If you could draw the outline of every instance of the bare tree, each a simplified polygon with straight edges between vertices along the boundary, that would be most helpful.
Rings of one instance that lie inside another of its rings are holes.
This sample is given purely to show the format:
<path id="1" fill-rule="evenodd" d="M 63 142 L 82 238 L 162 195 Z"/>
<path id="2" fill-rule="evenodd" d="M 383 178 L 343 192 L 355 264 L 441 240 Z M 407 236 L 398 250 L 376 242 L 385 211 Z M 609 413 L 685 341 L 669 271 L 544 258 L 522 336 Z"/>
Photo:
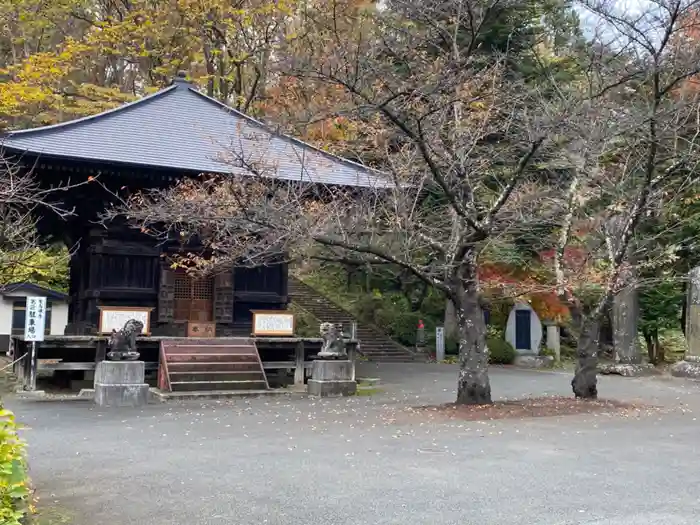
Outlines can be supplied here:
<path id="1" fill-rule="evenodd" d="M 344 22 L 358 25 L 352 43 L 337 34 L 337 10 L 308 14 L 315 31 L 293 63 L 295 75 L 342 87 L 353 102 L 352 109 L 363 121 L 387 159 L 382 173 L 375 173 L 372 188 L 347 188 L 275 181 L 275 168 L 236 143 L 229 150 L 234 172 L 246 174 L 227 178 L 203 178 L 185 181 L 173 189 L 146 193 L 131 198 L 126 207 L 113 209 L 108 219 L 125 212 L 135 225 L 162 238 L 175 235 L 188 242 L 194 235 L 207 248 L 207 255 L 192 262 L 209 271 L 219 264 L 259 263 L 312 246 L 322 247 L 327 258 L 361 257 L 368 262 L 392 263 L 445 293 L 456 309 L 459 327 L 460 368 L 457 403 L 477 404 L 491 403 L 485 323 L 480 303 L 479 254 L 492 241 L 527 230 L 539 217 L 532 212 L 543 190 L 532 167 L 547 137 L 533 109 L 528 86 L 512 75 L 505 57 L 481 52 L 479 41 L 501 2 L 462 1 L 394 2 L 391 10 L 358 13 Z"/>
<path id="2" fill-rule="evenodd" d="M 57 261 L 45 260 L 37 256 L 42 244 L 37 227 L 42 216 L 54 215 L 59 220 L 73 214 L 72 210 L 66 209 L 56 197 L 62 192 L 90 181 L 85 181 L 72 184 L 68 181 L 53 187 L 43 187 L 28 168 L 19 162 L 0 155 L 0 287 L 24 278 L 34 272 L 47 271 Z"/>
<path id="3" fill-rule="evenodd" d="M 596 30 L 586 56 L 579 59 L 583 67 L 580 86 L 574 94 L 558 86 L 559 102 L 568 116 L 559 154 L 568 168 L 569 176 L 559 203 L 561 219 L 553 262 L 558 294 L 568 305 L 579 331 L 577 349 L 578 362 L 572 385 L 575 396 L 582 398 L 597 398 L 597 372 L 600 323 L 612 298 L 637 286 L 635 265 L 644 250 L 648 255 L 659 247 L 650 239 L 638 239 L 641 225 L 681 190 L 697 182 L 698 135 L 697 131 L 698 99 L 696 92 L 683 88 L 688 81 L 700 72 L 700 52 L 696 45 L 687 45 L 686 35 L 694 29 L 699 2 L 684 0 L 659 0 L 644 3 L 633 10 L 607 0 L 581 1 L 588 14 L 584 17 L 590 30 Z M 593 299 L 585 300 L 582 288 L 576 289 L 569 280 L 564 259 L 566 248 L 573 246 L 583 247 L 598 267 L 601 287 Z"/>

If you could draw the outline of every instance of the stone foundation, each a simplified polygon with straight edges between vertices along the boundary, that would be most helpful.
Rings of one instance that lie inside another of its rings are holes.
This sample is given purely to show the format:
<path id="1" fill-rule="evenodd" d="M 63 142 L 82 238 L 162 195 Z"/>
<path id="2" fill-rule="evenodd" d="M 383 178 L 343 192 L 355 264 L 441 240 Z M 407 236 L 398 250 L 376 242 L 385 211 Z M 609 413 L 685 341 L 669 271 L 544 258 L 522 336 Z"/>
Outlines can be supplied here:
<path id="1" fill-rule="evenodd" d="M 653 375 L 657 374 L 658 372 L 654 366 L 650 364 L 634 364 L 617 363 L 613 364 L 600 365 L 597 371 L 601 374 L 608 375 L 619 375 L 625 377 L 637 377 Z"/>
<path id="2" fill-rule="evenodd" d="M 95 371 L 94 400 L 98 406 L 111 407 L 137 407 L 147 404 L 149 396 L 149 386 L 145 382 L 145 363 L 141 361 L 103 361 L 98 363 Z"/>
<path id="3" fill-rule="evenodd" d="M 354 363 L 349 360 L 317 360 L 313 362 L 311 378 L 308 382 L 308 393 L 315 396 L 326 397 L 351 396 L 357 392 L 357 385 L 354 379 Z"/>
<path id="4" fill-rule="evenodd" d="M 516 356 L 513 365 L 525 368 L 539 369 L 540 368 L 547 368 L 552 366 L 554 362 L 554 357 L 534 354 L 523 354 Z"/>

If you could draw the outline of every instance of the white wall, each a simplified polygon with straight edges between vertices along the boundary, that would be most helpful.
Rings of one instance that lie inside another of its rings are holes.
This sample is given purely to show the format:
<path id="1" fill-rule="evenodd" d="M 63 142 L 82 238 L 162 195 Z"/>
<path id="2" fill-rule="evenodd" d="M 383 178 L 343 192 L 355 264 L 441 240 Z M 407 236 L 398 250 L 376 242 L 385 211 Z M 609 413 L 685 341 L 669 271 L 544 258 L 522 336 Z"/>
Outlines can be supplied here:
<path id="1" fill-rule="evenodd" d="M 520 303 L 515 305 L 509 314 L 505 332 L 505 340 L 509 342 L 518 353 L 532 353 L 539 354 L 542 337 L 543 333 L 542 328 L 542 324 L 536 312 L 528 304 Z M 516 310 L 530 310 L 530 338 L 531 350 L 516 349 L 516 331 L 515 314 Z"/>
<path id="2" fill-rule="evenodd" d="M 0 335 L 8 335 L 11 333 L 12 319 L 12 305 L 14 298 L 6 298 L 4 296 L 0 302 Z"/>
<path id="3" fill-rule="evenodd" d="M 0 304 L 0 335 L 6 335 L 11 334 L 12 318 L 12 306 L 14 301 L 21 298 L 42 296 L 39 294 L 21 292 L 14 292 L 16 293 L 6 294 Z M 46 299 L 52 304 L 50 335 L 63 335 L 68 321 L 68 305 L 66 301 L 60 301 L 53 299 Z"/>

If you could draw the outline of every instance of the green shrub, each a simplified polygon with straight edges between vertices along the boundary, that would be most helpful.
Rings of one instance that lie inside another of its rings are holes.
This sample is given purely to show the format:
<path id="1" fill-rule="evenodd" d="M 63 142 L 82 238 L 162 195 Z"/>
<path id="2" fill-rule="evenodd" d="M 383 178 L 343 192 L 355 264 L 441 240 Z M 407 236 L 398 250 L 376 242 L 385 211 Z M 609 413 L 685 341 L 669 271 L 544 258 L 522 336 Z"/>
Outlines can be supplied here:
<path id="1" fill-rule="evenodd" d="M 514 362 L 516 355 L 515 349 L 506 340 L 495 338 L 487 338 L 487 344 L 489 351 L 489 362 L 492 364 L 511 364 Z"/>
<path id="2" fill-rule="evenodd" d="M 503 339 L 504 337 L 504 330 L 497 326 L 490 324 L 488 325 L 487 326 L 487 338 L 498 339 Z"/>
<path id="3" fill-rule="evenodd" d="M 4 525 L 21 525 L 31 507 L 31 495 L 29 482 L 27 474 L 25 452 L 25 443 L 18 435 L 18 428 L 13 413 L 8 410 L 0 409 L 0 522 Z"/>
<path id="4" fill-rule="evenodd" d="M 556 357 L 554 350 L 545 346 L 540 349 L 539 355 L 544 356 Z"/>
<path id="5" fill-rule="evenodd" d="M 459 339 L 456 337 L 445 337 L 445 355 L 459 355 Z"/>
<path id="6" fill-rule="evenodd" d="M 415 346 L 418 324 L 421 319 L 421 314 L 414 312 L 404 312 L 404 313 L 397 314 L 388 326 L 390 336 L 395 340 L 406 346 Z M 426 333 L 430 330 L 426 327 Z"/>
<path id="7" fill-rule="evenodd" d="M 380 295 L 374 294 L 365 294 L 359 297 L 354 303 L 352 307 L 352 310 L 356 315 L 359 322 L 379 325 L 383 324 L 384 319 L 381 319 L 381 315 L 385 307 L 385 303 Z"/>
<path id="8" fill-rule="evenodd" d="M 313 338 L 320 337 L 319 331 L 320 321 L 317 319 L 310 313 L 294 303 L 290 303 L 288 307 L 288 311 L 294 314 L 295 324 L 295 336 Z"/>
<path id="9" fill-rule="evenodd" d="M 576 357 L 576 348 L 566 345 L 561 345 L 560 348 L 560 354 L 562 359 L 575 359 Z"/>

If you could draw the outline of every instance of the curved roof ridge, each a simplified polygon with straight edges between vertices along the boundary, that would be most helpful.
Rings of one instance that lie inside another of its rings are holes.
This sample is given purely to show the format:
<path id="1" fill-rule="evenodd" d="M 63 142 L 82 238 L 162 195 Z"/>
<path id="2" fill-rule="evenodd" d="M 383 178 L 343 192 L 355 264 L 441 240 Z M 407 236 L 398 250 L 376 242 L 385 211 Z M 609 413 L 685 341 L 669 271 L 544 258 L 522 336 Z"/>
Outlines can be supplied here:
<path id="1" fill-rule="evenodd" d="M 146 103 L 167 93 L 177 88 L 177 84 L 173 84 L 156 92 L 133 101 L 122 104 L 114 108 L 95 114 L 55 124 L 19 130 L 12 130 L 6 133 L 7 136 L 25 136 L 31 134 L 36 134 L 57 129 L 66 128 L 75 125 L 105 118 L 132 108 L 141 104 Z"/>
<path id="2" fill-rule="evenodd" d="M 229 106 L 220 101 L 201 92 L 193 86 L 188 86 L 188 89 L 194 93 L 238 116 L 260 127 L 265 131 L 303 147 L 317 152 L 337 161 L 347 164 L 359 169 L 376 173 L 379 176 L 382 172 L 373 168 L 329 152 L 302 140 L 276 130 L 270 125 L 247 114 Z"/>
<path id="3" fill-rule="evenodd" d="M 8 133 L 0 139 L 0 146 L 11 152 L 56 158 L 180 170 L 190 172 L 232 173 L 230 160 L 222 156 L 235 141 L 257 162 L 267 161 L 274 171 L 274 178 L 304 181 L 323 184 L 362 187 L 387 187 L 389 182 L 385 173 L 334 154 L 278 131 L 274 127 L 233 108 L 201 92 L 180 76 L 169 87 L 137 100 L 98 114 L 58 124 Z M 258 138 L 247 137 L 247 132 L 262 136 Z"/>

